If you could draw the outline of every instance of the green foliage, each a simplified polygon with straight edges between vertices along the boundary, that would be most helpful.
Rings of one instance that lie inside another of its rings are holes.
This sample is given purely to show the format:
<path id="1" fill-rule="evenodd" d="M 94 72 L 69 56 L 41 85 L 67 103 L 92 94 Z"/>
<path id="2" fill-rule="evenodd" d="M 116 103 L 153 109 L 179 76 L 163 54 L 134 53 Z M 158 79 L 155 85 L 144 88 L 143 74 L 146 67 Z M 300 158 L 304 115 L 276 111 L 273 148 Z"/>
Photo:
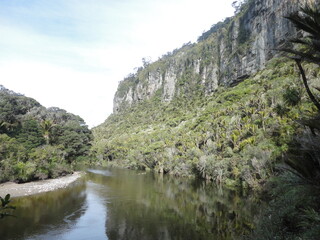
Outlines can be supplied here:
<path id="1" fill-rule="evenodd" d="M 35 150 L 30 156 L 31 161 L 36 164 L 36 167 L 34 168 L 33 177 L 34 178 L 38 179 L 55 178 L 62 175 L 66 175 L 68 173 L 72 172 L 70 165 L 66 162 L 65 157 L 65 149 L 61 146 L 53 146 L 47 145 L 40 148 L 35 149 Z"/>
<path id="2" fill-rule="evenodd" d="M 16 138 L 18 142 L 22 144 L 28 151 L 32 150 L 32 149 L 42 145 L 46 142 L 43 136 L 39 125 L 37 121 L 32 119 L 29 120 L 26 120 L 21 123 L 19 128 L 16 129 L 14 137 Z"/>
<path id="3" fill-rule="evenodd" d="M 0 219 L 2 219 L 9 216 L 14 216 L 11 214 L 11 210 L 14 210 L 15 208 L 14 206 L 10 206 L 10 202 L 11 202 L 10 198 L 10 194 L 8 194 L 4 197 L 6 198 L 2 198 L 0 195 L 1 206 L 0 207 Z"/>
<path id="4" fill-rule="evenodd" d="M 50 141 L 52 137 L 51 135 L 53 126 L 54 126 L 54 123 L 50 120 L 43 120 L 40 124 L 41 129 L 43 134 L 44 139 L 45 137 L 46 143 L 46 144 L 50 144 Z"/>
<path id="5" fill-rule="evenodd" d="M 0 134 L 0 165 L 0 182 L 13 181 L 24 182 L 39 179 L 54 178 L 72 172 L 72 168 L 71 163 L 76 163 L 78 159 L 83 158 L 88 157 L 92 136 L 91 132 L 80 117 L 66 112 L 67 111 L 57 108 L 44 108 L 34 100 L 15 93 L 1 87 L 0 94 Z"/>
<path id="6" fill-rule="evenodd" d="M 290 87 L 288 86 L 285 90 L 283 94 L 283 96 L 285 103 L 291 106 L 294 106 L 298 104 L 301 100 L 301 94 L 299 90 L 295 87 Z"/>
<path id="7" fill-rule="evenodd" d="M 304 62 L 318 64 L 316 65 L 320 66 L 320 43 L 319 39 L 320 35 L 320 9 L 317 3 L 306 3 L 305 6 L 300 8 L 300 11 L 293 12 L 289 16 L 285 17 L 292 22 L 295 26 L 297 30 L 303 32 L 303 38 L 297 38 L 289 39 L 289 42 L 295 46 L 293 47 L 284 47 L 279 50 L 283 52 L 289 54 L 289 58 L 295 60 L 302 78 L 303 83 L 310 99 L 320 112 L 320 104 L 319 100 L 311 90 L 310 88 L 304 68 L 302 64 Z"/>
<path id="8" fill-rule="evenodd" d="M 263 240 L 270 239 L 282 239 L 286 240 L 297 239 L 318 239 L 320 231 L 320 220 L 319 222 L 320 211 L 319 198 L 320 194 L 319 189 L 311 185 L 305 185 L 298 176 L 289 172 L 282 172 L 281 175 L 274 178 L 268 183 L 267 188 L 268 198 L 270 198 L 269 205 L 260 218 L 256 227 L 251 236 L 245 239 L 259 239 Z"/>
<path id="9" fill-rule="evenodd" d="M 220 69 L 220 42 L 222 37 L 227 39 L 224 46 L 225 56 L 229 54 L 223 63 L 225 67 L 224 72 L 217 71 L 218 79 L 229 79 L 236 70 L 227 68 L 229 60 L 237 60 L 247 50 L 250 43 L 250 34 L 247 30 L 244 12 L 250 11 L 254 1 L 249 0 L 243 6 L 243 11 L 226 23 L 220 23 L 201 36 L 197 45 L 184 47 L 163 58 L 158 70 L 163 73 L 167 65 L 175 62 L 177 70 L 176 94 L 170 103 L 161 101 L 158 97 L 152 96 L 145 101 L 139 101 L 131 107 L 109 117 L 106 122 L 93 130 L 95 138 L 93 143 L 92 154 L 96 156 L 98 161 L 111 165 L 137 169 L 152 170 L 174 175 L 197 176 L 233 187 L 237 186 L 257 188 L 267 181 L 275 173 L 275 165 L 286 155 L 286 163 L 291 166 L 291 173 L 285 175 L 291 182 L 285 185 L 280 182 L 276 184 L 270 211 L 264 225 L 259 226 L 254 239 L 309 239 L 320 229 L 317 225 L 319 216 L 318 198 L 319 194 L 319 140 L 304 136 L 305 126 L 309 127 L 312 134 L 318 134 L 319 124 L 313 121 L 303 124 L 306 114 L 313 115 L 316 111 L 296 82 L 296 76 L 292 63 L 283 58 L 272 59 L 264 69 L 232 88 L 219 87 L 212 96 L 204 96 L 204 92 L 201 74 L 210 64 Z M 304 14 L 297 14 L 291 17 L 294 23 L 307 34 L 301 39 L 290 41 L 301 48 L 286 50 L 297 62 L 305 84 L 307 81 L 300 61 L 319 63 L 319 54 L 318 15 L 310 8 L 303 8 Z M 123 85 L 119 96 L 123 97 L 130 90 L 134 91 L 138 80 L 140 84 L 155 66 L 151 64 L 138 72 L 134 78 Z M 239 22 L 240 27 L 236 45 L 233 37 L 235 21 Z M 316 77 L 319 71 L 313 66 L 303 66 Z M 201 59 L 199 73 L 193 70 L 197 65 L 197 59 Z M 300 137 L 299 141 L 295 140 L 295 136 Z M 308 96 L 311 92 L 306 87 Z"/>
<path id="10" fill-rule="evenodd" d="M 289 15 L 290 16 L 285 17 L 292 22 L 298 30 L 302 30 L 306 34 L 301 38 L 295 38 L 288 40 L 292 43 L 300 47 L 300 49 L 284 48 L 280 50 L 285 52 L 290 53 L 300 58 L 300 60 L 314 63 L 320 65 L 320 44 L 319 40 L 320 32 L 320 27 L 319 29 L 320 24 L 319 20 L 320 16 L 320 10 L 319 6 L 315 3 L 309 3 L 304 5 L 306 6 L 300 8 L 300 11 L 294 12 Z"/>
<path id="11" fill-rule="evenodd" d="M 219 22 L 211 26 L 211 28 L 207 31 L 203 32 L 201 36 L 198 37 L 197 41 L 200 42 L 205 40 L 209 38 L 210 36 L 218 31 L 224 27 L 230 22 L 231 18 L 226 18 L 223 22 Z"/>
<path id="12" fill-rule="evenodd" d="M 284 105 L 280 103 L 277 103 L 275 107 L 274 108 L 275 113 L 281 117 L 282 117 L 289 112 L 289 109 Z"/>
<path id="13" fill-rule="evenodd" d="M 93 129 L 94 137 L 92 152 L 100 163 L 138 169 L 152 169 L 156 171 L 175 175 L 192 176 L 199 176 L 214 181 L 234 186 L 257 187 L 272 175 L 275 162 L 288 150 L 288 145 L 295 134 L 301 131 L 301 127 L 295 122 L 301 118 L 301 113 L 307 109 L 313 112 L 302 92 L 298 104 L 291 104 L 295 101 L 290 98 L 299 90 L 295 86 L 288 96 L 283 97 L 285 88 L 297 78 L 291 68 L 292 64 L 282 59 L 275 59 L 269 63 L 266 69 L 232 88 L 219 88 L 213 96 L 205 96 L 198 94 L 196 89 L 190 94 L 186 94 L 175 98 L 169 103 L 159 101 L 156 97 L 143 101 L 120 113 L 111 115 L 105 123 Z M 188 92 L 194 86 L 190 82 L 195 81 L 194 75 L 184 75 L 184 83 Z M 279 103 L 285 110 L 277 109 Z M 286 97 L 292 100 L 286 102 Z"/>
<path id="14" fill-rule="evenodd" d="M 303 181 L 308 184 L 320 187 L 320 154 L 319 145 L 320 141 L 319 132 L 320 134 L 319 128 L 316 128 L 311 131 L 304 131 L 292 139 L 289 146 L 289 151 L 285 159 L 285 163 L 289 166 L 291 171 L 295 174 Z M 319 125 L 319 116 L 314 119 L 309 119 L 308 124 L 316 126 Z"/>
<path id="15" fill-rule="evenodd" d="M 279 116 L 284 120 L 285 116 L 300 116 L 298 121 L 302 126 L 310 128 L 308 130 L 300 128 L 295 135 L 289 125 L 281 130 L 273 131 L 279 135 L 284 135 L 284 138 L 279 138 L 277 142 L 278 145 L 286 148 L 284 161 L 285 165 L 280 175 L 268 183 L 269 187 L 266 192 L 270 194 L 270 199 L 269 206 L 259 221 L 257 227 L 249 238 L 250 239 L 318 239 L 320 232 L 320 207 L 319 202 L 320 190 L 320 153 L 319 149 L 320 137 L 319 113 L 320 107 L 319 100 L 315 94 L 310 89 L 305 69 L 308 69 L 308 65 L 302 65 L 302 62 L 313 63 L 320 66 L 320 46 L 319 42 L 320 30 L 320 11 L 319 6 L 314 3 L 310 5 L 307 4 L 298 11 L 290 14 L 287 18 L 296 26 L 297 30 L 303 32 L 303 37 L 288 40 L 295 46 L 292 48 L 283 48 L 279 50 L 289 54 L 289 58 L 294 59 L 300 72 L 305 89 L 310 99 L 313 104 L 313 108 L 317 108 L 318 113 L 314 115 L 314 111 L 307 110 L 310 104 L 303 104 L 298 111 L 293 108 L 303 101 L 303 96 L 300 90 L 291 83 L 284 87 L 283 96 L 284 103 L 278 103 L 274 109 Z M 292 133 L 288 135 L 288 131 Z"/>
<path id="16" fill-rule="evenodd" d="M 52 131 L 52 144 L 56 145 L 60 145 L 64 146 L 65 158 L 71 163 L 79 157 L 87 155 L 89 151 L 90 147 L 90 143 L 92 139 L 91 131 L 87 127 L 80 124 L 76 121 L 68 121 L 64 126 L 59 125 L 55 126 Z"/>
<path id="17" fill-rule="evenodd" d="M 40 106 L 40 104 L 33 99 L 24 97 L 23 95 L 17 94 L 2 87 L 0 91 L 0 133 L 12 134 L 14 132 L 15 128 L 19 126 L 21 116 L 25 115 L 28 111 L 34 107 Z"/>
<path id="18" fill-rule="evenodd" d="M 122 81 L 121 84 L 119 84 L 117 91 L 118 97 L 122 98 L 130 88 L 131 87 L 132 87 L 136 80 L 135 75 L 130 75 Z"/>

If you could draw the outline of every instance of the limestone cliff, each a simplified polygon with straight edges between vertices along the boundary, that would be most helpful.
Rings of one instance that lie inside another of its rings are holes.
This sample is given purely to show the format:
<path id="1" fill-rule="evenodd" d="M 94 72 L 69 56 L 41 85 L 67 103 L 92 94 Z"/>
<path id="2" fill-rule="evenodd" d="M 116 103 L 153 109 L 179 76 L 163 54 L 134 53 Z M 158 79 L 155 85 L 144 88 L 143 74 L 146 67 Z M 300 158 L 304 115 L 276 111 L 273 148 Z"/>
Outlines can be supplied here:
<path id="1" fill-rule="evenodd" d="M 242 8 L 238 14 L 213 27 L 214 31 L 207 37 L 193 44 L 189 43 L 167 55 L 155 62 L 138 70 L 136 74 L 132 74 L 120 83 L 114 98 L 114 112 L 116 113 L 136 103 L 150 98 L 155 96 L 160 97 L 161 101 L 170 101 L 175 97 L 196 92 L 200 92 L 206 95 L 210 95 L 221 85 L 230 86 L 246 78 L 264 68 L 266 62 L 278 53 L 273 50 L 285 43 L 285 39 L 296 34 L 294 27 L 283 17 L 298 9 L 300 5 L 307 0 L 250 0 Z"/>

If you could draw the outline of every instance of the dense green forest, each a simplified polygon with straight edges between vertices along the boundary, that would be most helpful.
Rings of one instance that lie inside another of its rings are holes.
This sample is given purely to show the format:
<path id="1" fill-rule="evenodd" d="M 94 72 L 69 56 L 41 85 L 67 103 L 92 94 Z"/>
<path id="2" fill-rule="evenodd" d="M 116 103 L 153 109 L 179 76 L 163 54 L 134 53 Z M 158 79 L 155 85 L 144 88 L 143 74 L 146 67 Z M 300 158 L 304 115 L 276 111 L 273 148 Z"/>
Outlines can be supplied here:
<path id="1" fill-rule="evenodd" d="M 73 172 L 73 165 L 88 156 L 92 137 L 92 133 L 85 124 L 84 120 L 77 116 L 55 107 L 50 108 L 46 108 L 42 106 L 35 100 L 16 93 L 0 86 L 0 182 L 11 181 L 15 181 L 22 182 L 40 179 L 53 178 Z"/>
<path id="2" fill-rule="evenodd" d="M 309 91 L 300 79 L 300 72 L 293 60 L 279 55 L 268 62 L 262 71 L 239 77 L 226 83 L 222 82 L 211 94 L 207 94 L 210 82 L 204 82 L 202 73 L 214 68 L 221 79 L 234 76 L 227 67 L 224 72 L 219 72 L 222 64 L 219 57 L 223 45 L 226 53 L 230 51 L 231 59 L 223 60 L 230 65 L 237 65 L 232 61 L 247 53 L 254 36 L 247 37 L 245 42 L 235 39 L 236 47 L 230 39 L 236 25 L 245 21 L 255 5 L 255 1 L 245 1 L 241 6 L 241 12 L 234 17 L 214 25 L 210 30 L 202 34 L 197 44 L 187 44 L 153 63 L 145 64 L 135 74 L 131 74 L 119 84 L 115 99 L 119 102 L 115 113 L 99 126 L 93 129 L 94 139 L 92 151 L 102 163 L 136 169 L 153 170 L 160 172 L 183 176 L 195 176 L 232 186 L 257 188 L 273 174 L 275 164 L 281 162 L 291 149 L 301 148 L 301 139 L 314 132 L 315 126 L 308 132 L 305 123 L 314 117 L 319 110 L 310 97 Z M 175 94 L 169 101 L 165 98 L 165 87 L 161 86 L 154 94 L 144 94 L 141 88 L 155 83 L 153 75 L 166 75 L 174 73 L 169 68 L 176 68 Z M 304 68 L 316 98 L 319 92 L 315 89 L 319 84 L 319 67 L 315 62 L 305 61 L 297 65 Z M 294 54 L 289 46 L 277 51 Z M 127 101 L 122 99 L 134 98 L 138 94 L 137 101 Z M 218 44 L 222 38 L 227 39 L 225 44 Z M 240 30 L 246 26 L 239 26 L 239 38 L 241 38 Z M 136 94 L 130 95 L 135 90 Z"/>
<path id="3" fill-rule="evenodd" d="M 135 169 L 153 169 L 159 172 L 185 176 L 195 175 L 231 186 L 242 186 L 257 187 L 272 175 L 274 166 L 291 147 L 298 147 L 299 143 L 295 141 L 296 137 L 300 138 L 300 134 L 304 134 L 304 127 L 297 122 L 307 115 L 311 116 L 316 113 L 316 107 L 308 100 L 294 67 L 294 63 L 284 58 L 271 60 L 266 69 L 232 88 L 220 88 L 212 97 L 203 97 L 193 90 L 192 95 L 178 98 L 169 103 L 163 103 L 156 97 L 137 105 L 126 111 L 113 115 L 102 125 L 93 129 L 94 137 L 93 149 L 101 161 L 106 161 L 112 165 L 118 165 Z M 308 71 L 316 77 L 320 74 L 320 70 L 309 66 Z"/>
<path id="4" fill-rule="evenodd" d="M 233 75 L 237 70 L 226 68 L 226 72 L 221 72 L 212 66 L 216 64 L 220 66 L 233 61 L 223 63 L 217 60 L 222 56 L 211 56 L 221 52 L 218 43 L 223 36 L 228 44 L 225 48 L 233 58 L 238 59 L 248 50 L 253 41 L 244 24 L 245 20 L 244 13 L 252 8 L 254 1 L 244 1 L 237 15 L 215 25 L 208 31 L 203 33 L 196 44 L 187 44 L 153 63 L 147 63 L 134 74 L 128 76 L 118 87 L 117 95 L 121 100 L 132 89 L 137 91 L 139 83 L 143 86 L 148 84 L 147 80 L 155 70 L 160 76 L 167 73 L 163 70 L 178 62 L 184 64 L 176 80 L 176 93 L 170 101 L 163 99 L 164 88 L 157 90 L 155 94 L 133 103 L 121 102 L 119 109 L 102 124 L 90 131 L 81 118 L 58 108 L 45 108 L 36 101 L 1 87 L 0 94 L 0 182 L 12 180 L 23 182 L 38 179 L 52 178 L 72 172 L 72 166 L 90 156 L 90 163 L 150 171 L 187 177 L 200 178 L 238 190 L 256 190 L 269 204 L 249 239 L 316 239 L 320 234 L 320 151 L 319 147 L 320 141 L 320 76 L 320 9 L 316 6 L 303 8 L 287 17 L 303 35 L 298 39 L 288 39 L 284 47 L 274 50 L 279 53 L 265 64 L 263 69 L 251 75 L 241 76 L 228 84 L 219 82 L 219 86 L 207 95 L 201 72 L 212 67 L 221 80 Z M 232 45 L 231 37 L 237 19 L 239 26 L 239 33 L 236 46 Z M 202 60 L 198 72 L 194 70 L 198 59 Z"/>
<path id="5" fill-rule="evenodd" d="M 210 97 L 204 93 L 201 75 L 193 70 L 194 66 L 193 59 L 201 59 L 203 63 L 209 65 L 217 49 L 216 42 L 220 41 L 219 37 L 230 38 L 230 28 L 235 25 L 234 19 L 241 18 L 244 13 L 240 12 L 236 17 L 219 23 L 199 37 L 197 44 L 187 44 L 155 62 L 143 67 L 120 83 L 117 94 L 119 99 L 125 99 L 125 95 L 141 88 L 140 83 L 147 85 L 146 80 L 156 68 L 160 74 L 164 74 L 163 69 L 168 68 L 172 62 L 185 61 L 186 69 L 177 79 L 176 86 L 178 92 L 171 101 L 163 101 L 163 89 L 159 89 L 155 94 L 133 103 L 122 101 L 116 113 L 112 115 L 101 125 L 93 129 L 94 139 L 92 151 L 100 163 L 134 169 L 150 170 L 180 176 L 199 177 L 237 189 L 255 189 L 261 193 L 261 197 L 269 202 L 269 206 L 260 220 L 251 239 L 317 239 L 320 233 L 319 178 L 320 174 L 319 103 L 320 50 L 319 43 L 320 34 L 319 9 L 315 5 L 303 8 L 287 17 L 294 24 L 298 31 L 304 31 L 304 37 L 287 39 L 286 45 L 276 50 L 279 54 L 268 62 L 264 69 L 228 85 L 221 84 Z M 245 39 L 238 42 L 237 48 L 232 54 L 240 55 L 247 50 L 252 42 L 249 34 Z M 246 11 L 256 3 L 249 0 L 240 11 Z M 205 70 L 206 65 L 200 65 L 200 73 Z"/>

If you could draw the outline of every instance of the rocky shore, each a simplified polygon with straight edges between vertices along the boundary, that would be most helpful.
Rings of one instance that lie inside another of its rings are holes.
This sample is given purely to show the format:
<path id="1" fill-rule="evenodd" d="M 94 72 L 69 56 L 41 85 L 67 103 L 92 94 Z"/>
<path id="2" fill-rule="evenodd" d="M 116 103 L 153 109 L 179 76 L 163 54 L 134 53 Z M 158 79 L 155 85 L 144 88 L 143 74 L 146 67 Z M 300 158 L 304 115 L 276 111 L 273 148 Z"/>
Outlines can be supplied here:
<path id="1" fill-rule="evenodd" d="M 63 188 L 65 188 L 78 179 L 85 174 L 82 172 L 75 172 L 71 175 L 68 175 L 60 178 L 54 179 L 50 179 L 32 182 L 19 184 L 11 182 L 0 184 L 0 196 L 3 197 L 7 194 L 9 193 L 12 197 L 18 197 L 31 195 L 41 193 L 47 192 Z"/>

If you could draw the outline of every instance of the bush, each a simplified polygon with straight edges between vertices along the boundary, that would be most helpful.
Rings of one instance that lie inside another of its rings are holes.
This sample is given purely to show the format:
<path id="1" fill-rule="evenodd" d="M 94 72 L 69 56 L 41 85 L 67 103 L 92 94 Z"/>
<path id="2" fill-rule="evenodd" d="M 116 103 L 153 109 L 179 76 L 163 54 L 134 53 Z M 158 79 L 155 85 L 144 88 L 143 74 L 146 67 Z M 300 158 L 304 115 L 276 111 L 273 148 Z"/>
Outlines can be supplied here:
<path id="1" fill-rule="evenodd" d="M 314 186 L 302 184 L 301 179 L 296 175 L 289 172 L 282 172 L 280 176 L 274 178 L 268 183 L 267 187 L 270 200 L 268 206 L 260 218 L 256 227 L 251 236 L 245 238 L 254 240 L 281 239 L 286 240 L 299 239 L 314 240 L 318 239 L 320 231 L 320 197 L 319 199 L 320 193 L 319 188 L 315 188 Z"/>
<path id="2" fill-rule="evenodd" d="M 14 172 L 16 176 L 16 179 L 20 182 L 26 182 L 32 180 L 33 180 L 36 169 L 36 164 L 31 162 L 26 162 L 26 163 L 18 161 L 14 166 Z"/>
<path id="3" fill-rule="evenodd" d="M 293 87 L 286 87 L 284 92 L 283 94 L 283 98 L 285 103 L 290 106 L 294 106 L 300 103 L 301 99 L 301 95 L 299 90 L 297 88 Z"/>
<path id="4" fill-rule="evenodd" d="M 45 146 L 35 149 L 35 150 L 31 155 L 30 153 L 30 157 L 29 161 L 36 163 L 37 169 L 35 174 L 35 178 L 42 179 L 49 178 L 53 178 L 72 172 L 70 167 L 67 163 L 64 157 L 65 153 L 62 146 L 55 146 L 45 145 Z"/>

